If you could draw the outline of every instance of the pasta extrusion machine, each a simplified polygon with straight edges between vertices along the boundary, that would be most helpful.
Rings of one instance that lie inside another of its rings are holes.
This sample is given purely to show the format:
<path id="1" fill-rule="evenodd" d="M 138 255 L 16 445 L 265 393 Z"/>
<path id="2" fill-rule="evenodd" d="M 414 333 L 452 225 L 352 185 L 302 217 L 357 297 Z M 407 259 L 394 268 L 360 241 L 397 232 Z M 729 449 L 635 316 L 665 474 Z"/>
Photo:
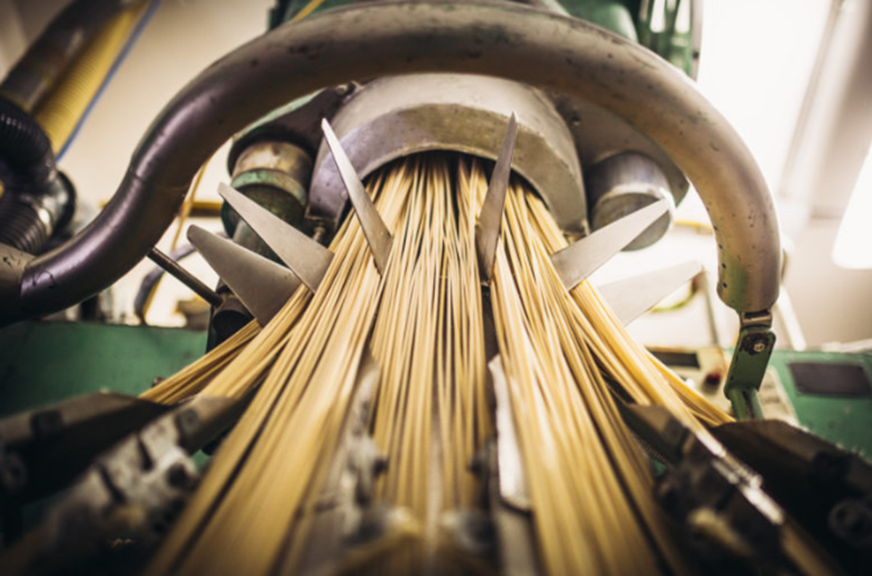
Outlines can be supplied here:
<path id="1" fill-rule="evenodd" d="M 315 291 L 332 256 L 324 247 L 349 209 L 356 213 L 380 269 L 391 240 L 359 181 L 395 158 L 433 150 L 456 151 L 496 161 L 476 240 L 484 278 L 488 279 L 510 169 L 524 178 L 538 192 L 566 234 L 577 241 L 551 259 L 569 289 L 621 249 L 646 247 L 664 235 L 691 181 L 708 208 L 718 246 L 718 295 L 739 314 L 741 329 L 722 390 L 739 421 L 713 430 L 723 447 L 697 437 L 663 410 L 626 407 L 623 416 L 660 467 L 657 496 L 681 528 L 698 537 L 697 513 L 710 510 L 727 532 L 745 542 L 743 562 L 782 569 L 791 566 L 779 539 L 785 511 L 818 541 L 835 570 L 860 571 L 872 551 L 872 475 L 868 426 L 834 434 L 815 424 L 847 404 L 870 412 L 869 359 L 773 357 L 800 422 L 826 438 L 765 418 L 758 393 L 773 351 L 772 307 L 778 296 L 781 252 L 775 210 L 764 179 L 740 137 L 686 78 L 695 71 L 699 35 L 696 2 L 543 1 L 515 2 L 368 2 L 338 9 L 329 1 L 312 17 L 300 2 L 279 2 L 271 14 L 271 32 L 234 51 L 205 70 L 169 103 L 143 139 L 113 200 L 82 233 L 44 253 L 45 241 L 68 220 L 70 186 L 50 161 L 45 172 L 16 170 L 21 161 L 5 148 L 12 170 L 3 172 L 5 210 L 36 213 L 28 228 L 0 245 L 0 318 L 6 327 L 4 350 L 22 350 L 4 360 L 4 419 L 0 421 L 0 503 L 3 509 L 4 545 L 27 544 L 53 558 L 32 571 L 50 573 L 96 565 L 111 572 L 121 566 L 139 566 L 196 484 L 199 469 L 190 456 L 226 433 L 244 407 L 238 403 L 203 397 L 173 408 L 107 392 L 72 398 L 64 379 L 81 377 L 84 392 L 106 385 L 117 392 L 138 393 L 157 376 L 167 376 L 200 353 L 201 337 L 150 328 L 116 327 L 107 339 L 96 326 L 43 323 L 27 320 L 74 306 L 105 289 L 147 255 L 190 284 L 213 305 L 208 346 L 224 340 L 252 317 L 264 325 L 300 284 Z M 201 285 L 153 247 L 172 221 L 197 170 L 224 141 L 235 135 L 229 161 L 232 186 L 222 187 L 222 218 L 230 241 L 193 228 L 188 237 L 223 279 L 216 291 Z M 488 479 L 494 565 L 509 573 L 539 573 L 535 555 L 522 545 L 531 528 L 510 490 L 511 432 L 502 434 L 480 464 Z M 603 290 L 619 317 L 628 322 L 699 271 L 692 264 Z M 76 340 L 127 349 L 142 362 L 112 380 L 80 346 L 61 372 L 42 365 L 43 350 L 22 349 L 23 335 L 61 348 Z M 43 528 L 21 538 L 22 524 L 38 500 L 73 485 L 45 514 Z M 725 535 L 696 546 L 704 565 L 738 554 Z M 328 536 L 306 565 L 314 572 L 350 545 Z M 105 509 L 123 506 L 141 509 L 143 517 L 123 526 L 105 520 Z M 121 558 L 108 561 L 105 542 L 123 535 L 133 541 Z M 336 452 L 367 451 L 365 442 L 351 435 Z M 26 105 L 10 102 L 8 116 L 26 124 Z M 506 411 L 495 369 L 496 418 Z M 357 483 L 371 482 L 363 465 Z"/>

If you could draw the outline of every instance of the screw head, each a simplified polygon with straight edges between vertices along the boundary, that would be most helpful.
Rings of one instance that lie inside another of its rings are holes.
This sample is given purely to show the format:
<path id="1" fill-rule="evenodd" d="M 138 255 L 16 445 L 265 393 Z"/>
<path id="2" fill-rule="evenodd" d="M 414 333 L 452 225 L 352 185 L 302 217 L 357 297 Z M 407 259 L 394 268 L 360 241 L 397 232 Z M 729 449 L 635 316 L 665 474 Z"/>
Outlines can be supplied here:
<path id="1" fill-rule="evenodd" d="M 765 342 L 759 341 L 755 343 L 754 342 L 753 348 L 754 352 L 759 353 L 763 352 L 766 348 L 766 346 Z"/>

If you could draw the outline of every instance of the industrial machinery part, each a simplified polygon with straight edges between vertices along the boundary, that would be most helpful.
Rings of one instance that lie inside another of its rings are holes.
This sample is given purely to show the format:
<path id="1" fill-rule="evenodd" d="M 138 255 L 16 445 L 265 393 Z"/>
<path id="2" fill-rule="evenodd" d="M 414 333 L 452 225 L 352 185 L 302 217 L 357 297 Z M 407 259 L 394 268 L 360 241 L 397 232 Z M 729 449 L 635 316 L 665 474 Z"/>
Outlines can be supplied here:
<path id="1" fill-rule="evenodd" d="M 45 496 L 61 488 L 83 471 L 99 453 L 127 434 L 142 426 L 167 410 L 166 406 L 119 394 L 101 392 L 77 397 L 57 404 L 5 418 L 0 421 L 0 510 Z"/>
<path id="2" fill-rule="evenodd" d="M 766 184 L 747 148 L 728 124 L 677 70 L 646 50 L 587 23 L 511 4 L 390 3 L 334 11 L 327 17 L 315 17 L 279 29 L 244 46 L 202 73 L 168 106 L 142 142 L 115 197 L 93 225 L 63 248 L 6 272 L 3 291 L 18 296 L 3 301 L 2 316 L 4 323 L 68 306 L 100 290 L 133 266 L 150 248 L 168 225 L 195 171 L 224 139 L 270 110 L 317 89 L 378 75 L 441 71 L 495 75 L 564 93 L 589 101 L 624 118 L 662 147 L 691 178 L 708 208 L 717 234 L 721 266 L 719 292 L 725 303 L 741 312 L 767 311 L 777 297 L 780 254 L 777 222 Z"/>
<path id="3" fill-rule="evenodd" d="M 0 179 L 3 183 L 4 192 L 0 200 L 0 242 L 31 254 L 38 254 L 53 233 L 63 228 L 72 219 L 75 202 L 75 193 L 69 180 L 57 170 L 50 142 L 38 124 L 29 114 L 7 99 L 0 97 Z"/>
<path id="4" fill-rule="evenodd" d="M 344 151 L 328 121 L 325 118 L 322 122 L 325 140 L 332 154 L 333 161 L 338 171 L 348 197 L 368 243 L 377 267 L 380 273 L 384 273 L 390 253 L 393 239 L 389 229 L 381 218 L 353 165 Z"/>
<path id="5" fill-rule="evenodd" d="M 514 111 L 510 117 L 491 178 L 489 184 L 475 231 L 475 238 L 476 250 L 482 284 L 487 287 L 491 283 L 505 205 L 506 195 L 508 190 L 518 131 L 517 119 Z"/>
<path id="6" fill-rule="evenodd" d="M 632 152 L 624 152 L 603 160 L 588 169 L 586 175 L 587 192 L 591 208 L 591 228 L 597 230 L 652 203 L 662 200 L 667 202 L 667 212 L 627 246 L 626 250 L 635 250 L 649 246 L 661 238 L 670 229 L 674 212 L 674 202 L 666 176 L 658 164 L 643 154 Z"/>
<path id="7" fill-rule="evenodd" d="M 714 429 L 713 433 L 727 448 L 765 478 L 767 492 L 795 518 L 812 532 L 816 540 L 834 551 L 840 562 L 850 573 L 861 573 L 872 557 L 872 465 L 858 455 L 839 448 L 801 429 L 778 420 L 725 424 Z"/>
<path id="8" fill-rule="evenodd" d="M 237 140 L 231 150 L 229 164 L 232 177 L 231 185 L 284 221 L 292 224 L 301 230 L 310 232 L 305 216 L 312 168 L 312 155 L 305 135 L 307 128 L 295 123 L 287 125 L 279 121 L 268 121 L 249 130 Z M 268 311 L 261 307 L 256 310 L 245 306 L 238 300 L 238 289 L 244 290 L 245 279 L 240 277 L 235 287 L 225 284 L 233 274 L 225 268 L 216 291 L 226 297 L 224 302 L 213 309 L 210 326 L 209 349 L 223 341 L 254 318 L 261 320 Z M 221 212 L 225 230 L 234 243 L 258 255 L 278 261 L 278 257 L 236 213 L 226 202 Z M 318 106 L 318 111 L 327 111 L 336 100 L 334 91 L 325 91 L 327 96 L 301 106 L 306 111 Z M 302 147 L 295 142 L 303 142 Z"/>
<path id="9" fill-rule="evenodd" d="M 27 569 L 30 573 L 50 574 L 62 569 L 74 571 L 78 564 L 104 549 L 111 541 L 120 537 L 132 537 L 135 551 L 142 554 L 158 543 L 198 482 L 199 472 L 191 456 L 227 429 L 240 415 L 246 403 L 225 398 L 199 397 L 171 409 L 161 409 L 164 413 L 101 454 L 52 509 L 40 530 L 30 535 L 7 560 L 11 569 Z"/>
<path id="10" fill-rule="evenodd" d="M 234 189 L 222 184 L 219 188 L 219 193 L 247 224 L 251 226 L 264 242 L 276 252 L 278 256 L 311 291 L 316 291 L 333 258 L 332 252 L 322 246 L 292 226 L 286 223 L 268 210 Z"/>
<path id="11" fill-rule="evenodd" d="M 791 563 L 790 552 L 783 544 L 780 532 L 785 520 L 784 512 L 761 488 L 763 479 L 729 454 L 717 441 L 706 434 L 696 434 L 661 406 L 620 405 L 627 423 L 657 460 L 669 467 L 658 479 L 655 494 L 666 511 L 681 524 L 680 529 L 686 534 L 688 543 L 695 548 L 706 569 L 718 573 L 729 574 L 746 566 L 771 567 L 780 565 L 785 559 Z"/>
<path id="12" fill-rule="evenodd" d="M 660 200 L 605 226 L 587 237 L 553 254 L 551 259 L 567 290 L 571 290 L 612 257 L 616 252 L 625 248 L 668 213 L 668 201 Z"/>
<path id="13" fill-rule="evenodd" d="M 231 185 L 284 220 L 304 230 L 304 217 L 309 195 L 308 191 L 312 170 L 312 157 L 307 151 L 292 143 L 276 139 L 264 139 L 251 142 L 238 152 L 232 171 Z M 256 237 L 248 226 L 225 204 L 221 211 L 227 234 L 234 242 L 268 257 L 272 254 Z"/>
<path id="14" fill-rule="evenodd" d="M 391 160 L 425 151 L 442 150 L 461 152 L 492 160 L 502 138 L 507 119 L 514 112 L 518 115 L 519 131 L 512 169 L 527 179 L 540 194 L 562 229 L 575 234 L 585 231 L 586 211 L 583 182 L 573 139 L 563 120 L 544 94 L 518 83 L 480 76 L 449 74 L 414 74 L 375 80 L 353 95 L 330 121 L 360 178 L 364 178 Z M 333 162 L 325 161 L 328 149 L 322 145 L 316 160 L 310 193 L 312 210 L 316 216 L 325 217 L 335 222 L 341 215 L 346 199 Z"/>

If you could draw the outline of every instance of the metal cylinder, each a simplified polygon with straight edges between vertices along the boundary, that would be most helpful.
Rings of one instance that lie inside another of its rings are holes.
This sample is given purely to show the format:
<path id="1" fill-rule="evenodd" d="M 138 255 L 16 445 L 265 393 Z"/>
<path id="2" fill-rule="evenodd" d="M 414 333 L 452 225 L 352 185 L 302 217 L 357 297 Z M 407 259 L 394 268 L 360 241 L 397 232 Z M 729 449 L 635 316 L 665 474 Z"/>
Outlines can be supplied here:
<path id="1" fill-rule="evenodd" d="M 283 220 L 305 231 L 305 212 L 307 204 L 307 189 L 312 171 L 312 158 L 306 150 L 289 142 L 269 138 L 238 142 L 231 155 L 233 164 L 231 185 Z M 230 296 L 213 311 L 207 347 L 211 349 L 225 340 L 253 319 L 253 316 L 236 296 Z M 221 212 L 223 224 L 228 235 L 234 242 L 258 254 L 276 261 L 280 261 L 276 255 L 245 221 L 225 202 Z M 220 281 L 217 290 L 220 294 L 231 291 Z"/>
<path id="2" fill-rule="evenodd" d="M 370 83 L 356 93 L 334 116 L 331 123 L 359 176 L 363 178 L 394 159 L 426 151 L 456 151 L 495 161 L 511 113 L 516 113 L 518 121 L 518 134 L 512 161 L 512 169 L 525 178 L 542 198 L 561 227 L 569 233 L 586 231 L 587 212 L 581 171 L 574 141 L 564 121 L 545 96 L 531 87 L 502 79 L 473 75 L 447 74 L 415 74 L 382 78 Z M 310 215 L 336 224 L 346 202 L 345 190 L 326 144 L 322 143 L 316 160 L 310 193 Z"/>
<path id="3" fill-rule="evenodd" d="M 273 140 L 261 140 L 249 144 L 237 156 L 233 167 L 231 185 L 286 222 L 305 230 L 305 212 L 308 200 L 308 187 L 312 172 L 312 158 L 307 151 L 291 143 Z M 266 246 L 228 205 L 222 206 L 222 218 L 226 232 L 234 241 L 265 256 L 274 257 Z"/>
<path id="4" fill-rule="evenodd" d="M 637 250 L 649 246 L 661 238 L 670 228 L 674 219 L 674 211 L 675 205 L 666 175 L 656 162 L 641 153 L 627 152 L 603 160 L 589 169 L 586 175 L 586 187 L 590 204 L 591 222 L 593 230 L 597 230 L 659 200 L 668 201 L 669 210 L 624 249 L 628 251 Z"/>

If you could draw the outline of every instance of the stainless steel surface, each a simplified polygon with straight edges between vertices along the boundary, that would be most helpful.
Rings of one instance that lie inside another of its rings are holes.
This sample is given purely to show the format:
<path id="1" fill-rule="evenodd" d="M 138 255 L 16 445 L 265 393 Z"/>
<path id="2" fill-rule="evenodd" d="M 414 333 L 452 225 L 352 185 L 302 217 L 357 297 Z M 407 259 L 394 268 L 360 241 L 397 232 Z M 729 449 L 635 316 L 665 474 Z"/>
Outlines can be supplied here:
<path id="1" fill-rule="evenodd" d="M 595 232 L 552 255 L 551 260 L 565 287 L 569 290 L 573 288 L 621 250 L 667 211 L 668 202 L 660 200 Z"/>
<path id="2" fill-rule="evenodd" d="M 482 283 L 489 286 L 493 271 L 496 253 L 499 240 L 504 210 L 505 200 L 510 178 L 513 154 L 517 136 L 517 117 L 513 112 L 510 117 L 496 163 L 492 173 L 487 191 L 475 230 L 475 238 L 477 255 Z"/>
<path id="3" fill-rule="evenodd" d="M 392 241 L 391 234 L 365 189 L 363 184 L 327 120 L 323 119 L 322 126 L 325 138 L 355 213 L 368 243 L 379 272 L 384 273 L 390 253 Z"/>
<path id="4" fill-rule="evenodd" d="M 634 152 L 624 152 L 602 160 L 587 170 L 585 179 L 591 211 L 590 223 L 593 230 L 597 230 L 658 200 L 666 200 L 669 206 L 666 213 L 628 245 L 624 250 L 635 250 L 649 246 L 659 240 L 671 227 L 674 217 L 674 203 L 667 178 L 656 162 L 644 155 Z"/>
<path id="5" fill-rule="evenodd" d="M 669 183 L 669 188 L 677 205 L 685 198 L 689 187 L 687 178 L 667 152 L 650 137 L 616 113 L 589 101 L 559 93 L 549 92 L 549 96 L 566 122 L 576 144 L 580 162 L 585 170 L 610 156 L 626 152 L 634 152 L 642 154 L 654 160 L 663 171 Z M 684 125 L 679 122 L 675 130 L 685 131 Z"/>
<path id="6" fill-rule="evenodd" d="M 316 292 L 333 258 L 333 253 L 292 226 L 286 223 L 247 197 L 225 184 L 219 184 L 219 193 L 230 205 L 251 227 L 311 291 Z"/>
<path id="7" fill-rule="evenodd" d="M 652 308 L 682 285 L 688 282 L 701 272 L 702 267 L 699 262 L 691 261 L 598 287 L 601 296 L 606 300 L 613 311 L 623 325 L 627 325 Z"/>
<path id="8" fill-rule="evenodd" d="M 621 117 L 663 148 L 693 182 L 709 211 L 719 246 L 721 300 L 741 312 L 767 309 L 777 298 L 781 255 L 777 217 L 764 177 L 740 137 L 682 73 L 649 51 L 590 24 L 512 3 L 372 3 L 333 11 L 281 27 L 240 47 L 202 72 L 168 104 L 141 143 L 116 194 L 97 219 L 69 243 L 28 263 L 21 282 L 20 303 L 0 302 L 4 321 L 62 309 L 101 291 L 134 266 L 166 231 L 198 167 L 230 136 L 269 111 L 320 88 L 345 83 L 353 79 L 421 72 L 450 72 L 493 75 L 545 88 L 590 102 Z"/>
<path id="9" fill-rule="evenodd" d="M 437 150 L 449 150 L 495 160 L 510 114 L 518 113 L 519 131 L 512 169 L 526 178 L 547 204 L 562 228 L 572 233 L 584 232 L 587 211 L 575 143 L 565 123 L 549 100 L 541 92 L 518 83 L 491 77 L 455 74 L 417 74 L 379 79 L 365 85 L 330 121 L 358 174 L 363 178 L 391 160 L 416 153 Z M 345 204 L 345 195 L 339 176 L 331 162 L 325 162 L 328 150 L 321 146 L 312 180 L 310 213 L 337 219 Z"/>
<path id="10" fill-rule="evenodd" d="M 192 224 L 188 230 L 187 237 L 192 244 L 253 315 L 261 326 L 265 326 L 286 303 L 301 284 L 300 279 L 288 269 L 227 239 L 222 238 Z"/>
<path id="11" fill-rule="evenodd" d="M 516 509 L 523 511 L 530 511 L 531 503 L 524 471 L 523 461 L 515 429 L 508 386 L 508 378 L 504 370 L 501 357 L 496 355 L 488 364 L 489 373 L 493 388 L 496 405 L 496 423 L 499 484 L 502 499 Z"/>
<path id="12" fill-rule="evenodd" d="M 152 248 L 147 256 L 162 268 L 168 273 L 181 282 L 214 307 L 220 306 L 223 302 L 223 298 L 193 275 L 182 267 L 168 256 L 156 248 Z"/>

